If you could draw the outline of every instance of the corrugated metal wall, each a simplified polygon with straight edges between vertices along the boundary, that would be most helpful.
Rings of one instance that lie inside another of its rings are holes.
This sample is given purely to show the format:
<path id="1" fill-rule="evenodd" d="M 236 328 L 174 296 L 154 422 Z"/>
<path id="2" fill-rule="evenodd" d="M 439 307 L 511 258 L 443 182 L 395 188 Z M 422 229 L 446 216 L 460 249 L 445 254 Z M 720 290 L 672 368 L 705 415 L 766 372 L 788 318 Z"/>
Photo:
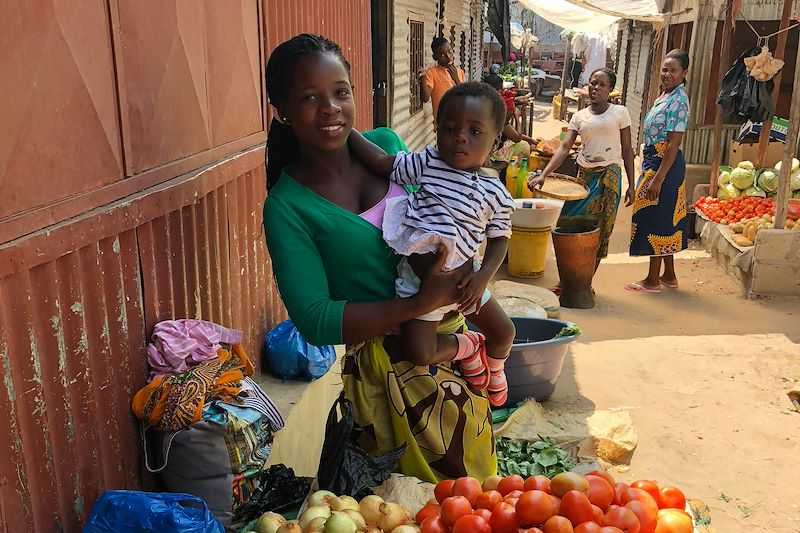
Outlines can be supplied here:
<path id="1" fill-rule="evenodd" d="M 628 76 L 625 105 L 629 112 L 632 121 L 631 130 L 631 135 L 634 148 L 637 154 L 642 141 L 641 128 L 646 112 L 643 108 L 649 89 L 650 52 L 652 48 L 652 29 L 648 24 L 640 24 L 634 28 L 632 41 L 628 42 L 628 27 L 622 32 L 623 46 L 621 53 L 622 58 L 626 57 L 627 47 L 630 46 L 630 63 Z M 624 65 L 619 69 L 624 72 Z"/>
<path id="2" fill-rule="evenodd" d="M 153 486 L 140 464 L 140 442 L 130 410 L 132 395 L 146 382 L 144 344 L 156 321 L 174 318 L 202 318 L 245 330 L 244 345 L 256 363 L 265 332 L 286 316 L 273 279 L 260 223 L 265 187 L 264 151 L 266 107 L 262 73 L 268 50 L 282 39 L 303 31 L 320 31 L 339 42 L 353 64 L 360 128 L 372 124 L 369 0 L 330 0 L 325 2 L 197 1 L 107 2 L 103 0 L 78 0 L 64 10 L 45 0 L 11 4 L 0 19 L 3 80 L 0 84 L 0 179 L 5 197 L 0 213 L 0 410 L 6 421 L 0 430 L 0 533 L 79 531 L 99 493 L 108 489 L 137 489 Z"/>
<path id="3" fill-rule="evenodd" d="M 431 104 L 425 104 L 422 112 L 410 115 L 410 85 L 412 78 L 410 71 L 410 41 L 409 20 L 415 20 L 424 22 L 426 66 L 434 64 L 429 46 L 437 31 L 437 3 L 430 0 L 394 0 L 393 5 L 393 64 L 392 68 L 393 98 L 389 126 L 401 136 L 411 150 L 417 150 L 435 142 Z M 474 49 L 478 49 L 477 55 L 480 55 L 482 33 L 477 33 L 478 37 L 476 42 L 473 32 L 469 32 L 471 0 L 445 0 L 444 36 L 451 40 L 451 27 L 455 26 L 456 38 L 452 44 L 455 52 L 455 63 L 464 69 L 466 76 L 470 76 L 469 56 L 475 54 Z M 465 63 L 461 63 L 461 32 L 465 32 Z"/>
<path id="4" fill-rule="evenodd" d="M 268 51 L 298 33 L 314 33 L 322 35 L 338 43 L 342 48 L 343 53 L 351 64 L 357 112 L 356 127 L 363 130 L 372 129 L 373 100 L 372 95 L 373 84 L 372 73 L 372 32 L 370 20 L 370 0 L 265 0 L 266 42 Z M 408 53 L 404 56 L 408 61 Z"/>
<path id="5" fill-rule="evenodd" d="M 430 104 L 424 104 L 423 111 L 410 115 L 410 85 L 412 78 L 410 71 L 410 31 L 409 20 L 415 20 L 424 22 L 426 65 L 433 63 L 429 45 L 437 31 L 436 23 L 437 3 L 427 0 L 395 0 L 393 7 L 393 61 L 391 78 L 393 86 L 392 94 L 393 98 L 389 120 L 389 126 L 401 136 L 411 150 L 418 150 L 435 141 L 432 124 L 432 112 Z"/>

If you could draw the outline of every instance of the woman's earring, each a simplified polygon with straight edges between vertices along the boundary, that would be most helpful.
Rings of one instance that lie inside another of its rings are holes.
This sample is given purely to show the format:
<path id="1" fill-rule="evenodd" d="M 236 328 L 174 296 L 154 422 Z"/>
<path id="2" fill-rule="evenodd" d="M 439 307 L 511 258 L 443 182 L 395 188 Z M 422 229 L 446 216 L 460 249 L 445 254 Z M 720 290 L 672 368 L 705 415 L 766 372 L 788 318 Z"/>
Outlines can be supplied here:
<path id="1" fill-rule="evenodd" d="M 290 123 L 287 117 L 282 117 L 282 121 L 283 121 L 285 125 L 289 126 L 290 124 Z"/>

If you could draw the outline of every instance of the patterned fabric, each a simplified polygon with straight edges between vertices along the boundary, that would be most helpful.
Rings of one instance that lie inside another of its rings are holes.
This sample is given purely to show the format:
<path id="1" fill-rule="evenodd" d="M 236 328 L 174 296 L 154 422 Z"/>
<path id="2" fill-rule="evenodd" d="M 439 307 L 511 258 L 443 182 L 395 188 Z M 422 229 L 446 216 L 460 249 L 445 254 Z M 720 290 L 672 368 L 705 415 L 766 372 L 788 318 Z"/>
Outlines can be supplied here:
<path id="1" fill-rule="evenodd" d="M 385 453 L 402 444 L 408 444 L 408 448 L 398 465 L 398 472 L 434 483 L 444 478 L 455 478 L 468 475 L 481 480 L 496 473 L 497 467 L 489 403 L 484 393 L 475 393 L 469 389 L 460 375 L 448 363 L 429 366 L 415 366 L 406 361 L 391 362 L 383 346 L 383 336 L 364 343 L 348 347 L 343 363 L 344 394 L 353 403 L 356 425 L 362 430 L 358 444 L 369 453 Z M 465 319 L 461 316 L 440 325 L 439 333 L 454 333 L 465 330 Z"/>
<path id="2" fill-rule="evenodd" d="M 239 395 L 242 379 L 253 374 L 253 367 L 241 346 L 237 344 L 232 346 L 230 351 L 221 348 L 216 358 L 205 361 L 183 372 L 167 376 L 158 376 L 134 395 L 132 410 L 137 417 L 156 429 L 162 431 L 175 431 L 186 428 L 202 418 L 204 404 L 217 399 L 225 399 L 235 403 L 232 399 Z"/>
<path id="3" fill-rule="evenodd" d="M 686 132 L 690 115 L 689 100 L 682 86 L 679 86 L 668 94 L 660 96 L 655 102 L 645 118 L 644 127 L 644 145 L 654 145 L 667 141 L 669 132 Z"/>
<path id="4" fill-rule="evenodd" d="M 621 167 L 617 164 L 613 164 L 606 167 L 586 168 L 578 165 L 578 177 L 590 188 L 589 196 L 582 200 L 565 202 L 560 215 L 557 225 L 564 227 L 596 227 L 600 229 L 600 243 L 597 254 L 598 259 L 605 258 L 608 253 L 609 241 L 614 226 L 621 195 Z"/>
<path id="5" fill-rule="evenodd" d="M 649 200 L 644 196 L 646 185 L 651 182 L 661 163 L 667 144 L 663 143 L 657 146 L 645 146 L 643 154 L 643 175 L 637 185 L 633 207 L 630 256 L 662 256 L 673 255 L 687 247 L 687 231 L 685 179 L 685 162 L 682 152 L 678 151 L 675 161 L 666 176 L 657 200 Z"/>

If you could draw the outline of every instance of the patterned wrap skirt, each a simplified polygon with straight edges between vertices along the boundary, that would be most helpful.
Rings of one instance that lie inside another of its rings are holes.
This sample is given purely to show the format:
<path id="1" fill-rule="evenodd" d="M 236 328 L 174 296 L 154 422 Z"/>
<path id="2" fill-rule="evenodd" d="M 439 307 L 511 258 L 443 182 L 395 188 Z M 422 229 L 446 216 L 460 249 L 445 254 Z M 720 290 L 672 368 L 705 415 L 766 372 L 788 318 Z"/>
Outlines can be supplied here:
<path id="1" fill-rule="evenodd" d="M 616 163 L 605 167 L 587 168 L 578 165 L 578 179 L 582 180 L 588 187 L 590 192 L 587 198 L 577 201 L 568 201 L 564 203 L 557 225 L 561 227 L 596 227 L 600 229 L 600 243 L 596 258 L 601 259 L 607 257 L 610 238 L 615 222 L 620 201 L 621 179 L 621 167 Z"/>
<path id="2" fill-rule="evenodd" d="M 637 185 L 633 208 L 630 251 L 630 256 L 669 256 L 687 248 L 687 220 L 685 178 L 685 160 L 682 152 L 678 151 L 675 161 L 665 177 L 658 199 L 650 200 L 645 197 L 646 186 L 652 181 L 661 163 L 669 143 L 645 146 L 643 154 L 643 173 Z"/>
<path id="3" fill-rule="evenodd" d="M 344 395 L 353 403 L 355 424 L 360 430 L 357 444 L 368 453 L 383 454 L 403 444 L 409 444 L 395 470 L 434 484 L 444 478 L 471 476 L 481 480 L 496 473 L 497 467 L 490 409 L 486 394 L 473 392 L 449 363 L 426 366 L 416 366 L 406 361 L 392 362 L 383 345 L 383 336 L 361 344 L 348 346 L 343 362 Z M 439 333 L 450 334 L 465 330 L 464 316 L 440 323 Z"/>

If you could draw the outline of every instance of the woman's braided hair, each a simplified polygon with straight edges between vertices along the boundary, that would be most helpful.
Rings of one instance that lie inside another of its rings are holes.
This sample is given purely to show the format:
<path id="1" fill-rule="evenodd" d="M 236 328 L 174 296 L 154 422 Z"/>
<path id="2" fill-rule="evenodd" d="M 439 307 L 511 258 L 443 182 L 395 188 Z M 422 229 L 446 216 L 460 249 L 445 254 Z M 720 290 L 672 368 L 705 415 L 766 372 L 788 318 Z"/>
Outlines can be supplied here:
<path id="1" fill-rule="evenodd" d="M 349 74 L 350 65 L 343 55 L 339 46 L 332 41 L 321 36 L 310 34 L 300 34 L 277 46 L 270 56 L 266 69 L 266 88 L 270 102 L 278 111 L 283 107 L 292 91 L 293 75 L 299 63 L 305 58 L 314 54 L 332 54 L 340 60 Z M 284 167 L 297 161 L 300 156 L 300 148 L 292 128 L 273 118 L 270 126 L 267 144 L 267 189 L 271 189 L 277 182 Z"/>

